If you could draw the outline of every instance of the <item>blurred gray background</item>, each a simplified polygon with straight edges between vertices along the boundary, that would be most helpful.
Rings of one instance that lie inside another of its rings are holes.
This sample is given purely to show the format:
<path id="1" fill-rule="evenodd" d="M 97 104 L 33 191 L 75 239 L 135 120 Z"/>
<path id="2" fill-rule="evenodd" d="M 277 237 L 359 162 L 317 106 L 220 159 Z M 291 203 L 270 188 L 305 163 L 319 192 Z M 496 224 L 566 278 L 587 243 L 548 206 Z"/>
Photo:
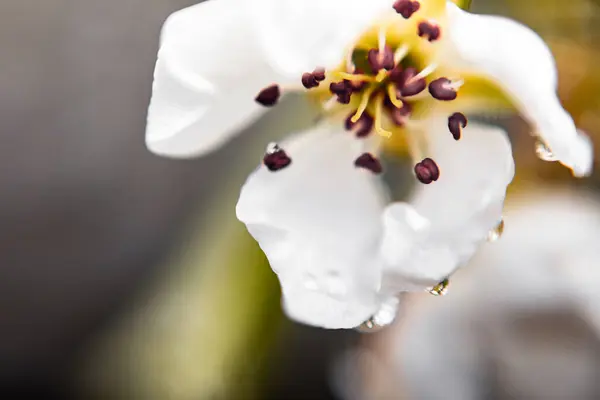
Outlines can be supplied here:
<path id="1" fill-rule="evenodd" d="M 0 65 L 0 189 L 0 395 L 32 395 L 42 398 L 71 398 L 77 368 L 91 343 L 106 334 L 146 287 L 159 281 L 169 267 L 166 261 L 178 244 L 194 235 L 200 210 L 208 216 L 232 211 L 230 202 L 210 202 L 223 185 L 240 186 L 244 175 L 231 177 L 224 162 L 252 144 L 252 135 L 241 137 L 220 152 L 198 160 L 174 161 L 155 157 L 145 149 L 143 135 L 160 27 L 169 13 L 197 2 L 188 0 L 1 0 L 0 5 L 0 46 L 3 56 Z M 600 78 L 581 65 L 597 65 L 598 7 L 594 1 L 576 0 L 566 3 L 558 0 L 473 0 L 478 10 L 516 16 L 549 38 L 570 39 L 571 43 L 551 42 L 558 55 L 565 100 L 578 121 L 591 133 L 600 126 L 598 92 Z M 265 398 L 339 398 L 329 382 L 329 364 L 342 350 L 359 341 L 355 332 L 324 332 L 283 322 L 273 328 L 278 333 L 266 358 L 272 369 Z M 555 173 L 536 169 L 535 176 L 555 177 Z M 526 158 L 517 162 L 522 171 L 532 165 Z M 590 78 L 583 84 L 572 76 Z M 532 153 L 529 141 L 522 152 Z"/>

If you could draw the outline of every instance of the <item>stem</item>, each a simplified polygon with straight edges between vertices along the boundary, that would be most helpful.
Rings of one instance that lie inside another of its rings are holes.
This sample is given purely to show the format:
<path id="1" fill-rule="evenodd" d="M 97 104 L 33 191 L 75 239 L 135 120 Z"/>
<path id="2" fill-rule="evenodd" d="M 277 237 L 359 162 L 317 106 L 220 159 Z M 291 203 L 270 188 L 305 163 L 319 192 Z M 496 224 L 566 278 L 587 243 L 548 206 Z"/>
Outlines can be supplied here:
<path id="1" fill-rule="evenodd" d="M 452 0 L 456 5 L 465 10 L 469 10 L 471 6 L 472 2 L 472 0 Z"/>

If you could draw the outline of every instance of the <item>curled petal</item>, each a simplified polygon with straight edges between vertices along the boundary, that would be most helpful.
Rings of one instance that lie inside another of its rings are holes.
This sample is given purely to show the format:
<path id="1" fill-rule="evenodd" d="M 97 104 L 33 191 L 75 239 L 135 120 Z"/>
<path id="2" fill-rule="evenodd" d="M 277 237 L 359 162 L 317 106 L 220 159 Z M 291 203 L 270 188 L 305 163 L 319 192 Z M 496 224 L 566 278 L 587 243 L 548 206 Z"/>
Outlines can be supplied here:
<path id="1" fill-rule="evenodd" d="M 444 121 L 440 120 L 431 126 L 427 133 L 429 146 L 428 155 L 439 165 L 440 175 L 439 180 L 429 185 L 421 185 L 409 205 L 400 203 L 391 204 L 383 214 L 384 226 L 383 244 L 381 250 L 384 272 L 383 280 L 388 291 L 409 290 L 422 284 L 432 285 L 441 281 L 470 259 L 480 243 L 486 239 L 488 232 L 501 221 L 503 204 L 507 187 L 513 178 L 514 166 L 510 144 L 503 130 L 471 122 L 464 130 L 462 140 L 457 142 L 444 129 Z"/>
<path id="2" fill-rule="evenodd" d="M 463 11 L 453 4 L 448 3 L 449 38 L 453 45 L 455 52 L 451 52 L 448 62 L 458 67 L 489 76 L 509 95 L 525 117 L 561 163 L 570 168 L 577 177 L 589 174 L 592 168 L 593 152 L 589 139 L 585 134 L 578 132 L 571 117 L 562 107 L 556 93 L 557 77 L 553 56 L 541 38 L 530 29 L 514 21 L 504 18 L 493 16 L 474 15 Z"/>
<path id="3" fill-rule="evenodd" d="M 163 28 L 159 53 L 154 75 L 153 91 L 148 113 L 146 136 L 147 147 L 153 152 L 161 155 L 175 157 L 191 157 L 211 151 L 223 144 L 237 132 L 260 115 L 262 109 L 254 100 L 259 91 L 279 79 L 265 61 L 260 49 L 256 44 L 252 27 L 234 0 L 205 1 L 170 15 Z"/>
<path id="4" fill-rule="evenodd" d="M 238 218 L 244 222 L 267 256 L 281 283 L 284 307 L 289 317 L 303 323 L 329 328 L 351 328 L 359 325 L 378 310 L 380 302 L 378 295 L 380 272 L 375 255 L 380 231 L 380 215 L 386 200 L 376 175 L 368 169 L 355 166 L 354 161 L 365 152 L 364 142 L 355 139 L 345 131 L 330 131 L 329 126 L 322 125 L 309 132 L 300 134 L 282 143 L 281 147 L 293 161 L 287 168 L 273 172 L 262 165 L 250 176 L 242 189 L 236 209 Z"/>

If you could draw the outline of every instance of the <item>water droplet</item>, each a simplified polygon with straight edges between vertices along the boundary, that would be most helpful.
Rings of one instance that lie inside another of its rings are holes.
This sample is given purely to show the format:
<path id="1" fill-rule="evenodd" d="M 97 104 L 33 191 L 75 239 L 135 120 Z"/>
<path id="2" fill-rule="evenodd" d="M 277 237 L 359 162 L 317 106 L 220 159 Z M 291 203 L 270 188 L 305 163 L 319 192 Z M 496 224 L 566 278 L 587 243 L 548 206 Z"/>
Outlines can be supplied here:
<path id="1" fill-rule="evenodd" d="M 550 162 L 557 161 L 557 157 L 556 157 L 548 146 L 543 142 L 539 140 L 538 140 L 535 145 L 535 150 L 536 154 L 541 160 Z"/>
<path id="2" fill-rule="evenodd" d="M 392 297 L 383 303 L 378 311 L 370 318 L 354 329 L 363 333 L 372 333 L 377 332 L 390 325 L 394 322 L 398 313 L 399 305 L 399 299 L 396 297 Z"/>
<path id="3" fill-rule="evenodd" d="M 444 279 L 443 281 L 439 283 L 429 290 L 429 293 L 435 296 L 444 296 L 448 293 L 449 283 L 449 279 Z"/>
<path id="4" fill-rule="evenodd" d="M 281 149 L 277 143 L 273 142 L 272 142 L 268 144 L 266 148 L 266 154 L 273 154 L 280 150 L 282 150 Z"/>
<path id="5" fill-rule="evenodd" d="M 503 219 L 501 222 L 493 229 L 488 233 L 488 237 L 487 238 L 488 242 L 495 242 L 500 239 L 504 231 L 505 224 Z"/>

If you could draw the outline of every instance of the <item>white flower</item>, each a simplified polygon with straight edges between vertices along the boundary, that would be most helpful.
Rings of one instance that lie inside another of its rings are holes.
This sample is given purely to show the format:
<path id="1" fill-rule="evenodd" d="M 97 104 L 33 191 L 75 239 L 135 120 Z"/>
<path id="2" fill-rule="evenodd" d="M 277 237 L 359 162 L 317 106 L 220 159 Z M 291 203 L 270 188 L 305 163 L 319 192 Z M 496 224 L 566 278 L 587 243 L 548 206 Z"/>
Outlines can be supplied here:
<path id="1" fill-rule="evenodd" d="M 381 309 L 387 310 L 399 291 L 425 289 L 445 279 L 470 258 L 489 231 L 499 224 L 506 188 L 512 178 L 514 168 L 509 144 L 502 130 L 467 121 L 464 113 L 495 110 L 512 100 L 542 140 L 541 156 L 566 164 L 578 176 L 591 172 L 592 151 L 587 137 L 577 131 L 570 116 L 563 110 L 555 93 L 556 73 L 552 56 L 542 41 L 529 29 L 503 18 L 472 15 L 443 0 L 233 0 L 211 0 L 173 14 L 165 24 L 156 70 L 146 138 L 148 149 L 158 154 L 173 157 L 197 156 L 216 149 L 263 112 L 287 91 L 303 90 L 322 107 L 325 119 L 317 126 L 269 148 L 262 164 L 249 178 L 240 195 L 236 213 L 262 247 L 281 282 L 286 312 L 300 322 L 330 328 L 350 328 L 358 325 Z M 422 184 L 408 202 L 391 203 L 378 177 L 383 168 L 379 158 L 383 145 L 406 142 L 415 163 L 415 175 Z"/>
<path id="2" fill-rule="evenodd" d="M 516 398 L 593 398 L 582 393 L 594 386 L 594 357 L 573 332 L 577 332 L 583 324 L 564 324 L 566 315 L 582 318 L 600 336 L 600 271 L 598 267 L 600 231 L 600 203 L 597 197 L 584 192 L 549 189 L 523 193 L 506 212 L 507 229 L 501 241 L 482 250 L 472 261 L 468 270 L 455 281 L 456 287 L 443 303 L 424 299 L 416 306 L 419 310 L 398 326 L 397 334 L 385 335 L 391 340 L 378 346 L 389 351 L 389 376 L 384 378 L 391 383 L 402 380 L 411 391 L 409 398 L 444 399 L 472 399 L 492 397 L 487 391 L 483 396 L 481 383 L 487 381 L 485 374 L 494 373 L 493 365 L 501 365 L 504 384 Z M 389 399 L 398 397 L 388 392 Z"/>

